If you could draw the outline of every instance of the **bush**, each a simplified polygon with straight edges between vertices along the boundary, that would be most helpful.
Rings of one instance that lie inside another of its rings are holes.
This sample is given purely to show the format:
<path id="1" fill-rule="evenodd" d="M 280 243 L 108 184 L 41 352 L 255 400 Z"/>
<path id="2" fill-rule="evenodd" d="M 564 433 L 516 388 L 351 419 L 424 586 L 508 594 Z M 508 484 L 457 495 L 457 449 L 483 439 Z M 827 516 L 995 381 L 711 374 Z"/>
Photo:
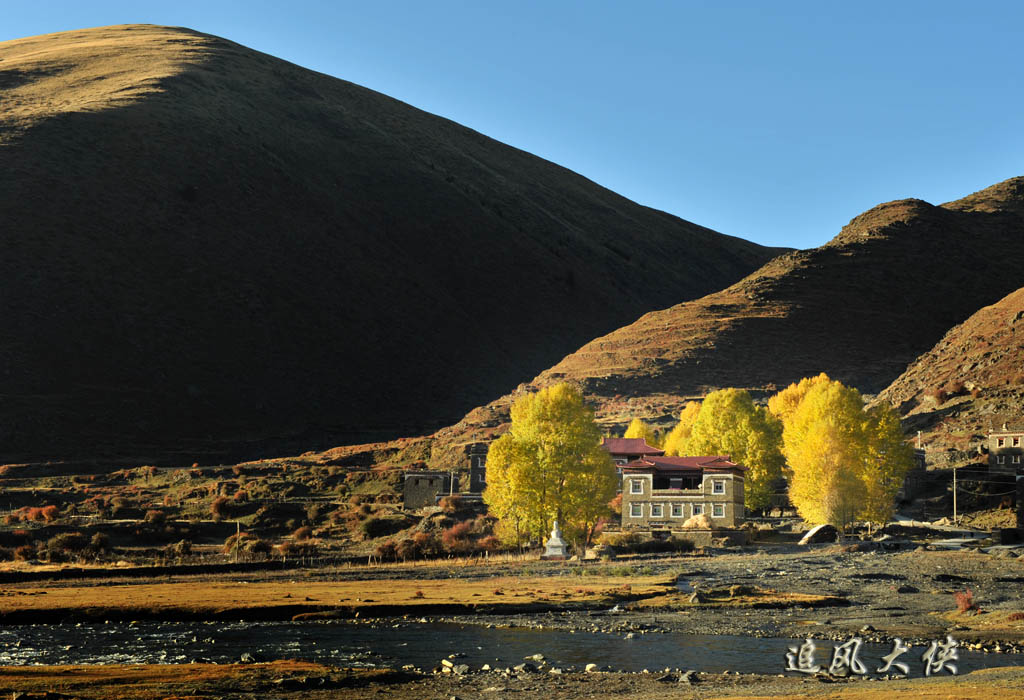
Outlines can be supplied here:
<path id="1" fill-rule="evenodd" d="M 166 522 L 167 517 L 165 512 L 161 510 L 153 509 L 146 512 L 144 518 L 146 522 L 153 524 L 162 524 Z"/>
<path id="2" fill-rule="evenodd" d="M 397 546 L 394 540 L 389 539 L 376 547 L 373 554 L 382 561 L 393 561 L 397 560 Z"/>
<path id="3" fill-rule="evenodd" d="M 471 535 L 472 521 L 462 521 L 447 529 L 442 534 L 441 541 L 443 546 L 446 551 L 454 553 L 463 553 L 471 551 L 473 545 Z"/>
<path id="4" fill-rule="evenodd" d="M 48 555 L 51 560 L 63 560 L 70 556 L 82 554 L 86 552 L 89 545 L 89 541 L 86 536 L 79 532 L 71 532 L 57 535 L 46 542 L 46 550 Z"/>
<path id="5" fill-rule="evenodd" d="M 297 543 L 288 541 L 277 545 L 277 550 L 282 557 L 294 556 L 298 557 L 305 556 L 315 556 L 318 552 L 317 547 L 311 542 Z"/>
<path id="6" fill-rule="evenodd" d="M 440 550 L 440 546 L 436 538 L 430 534 L 425 532 L 417 532 L 412 536 L 412 541 L 419 551 L 420 556 L 427 557 L 436 556 Z"/>
<path id="7" fill-rule="evenodd" d="M 639 543 L 640 539 L 637 533 L 627 532 L 602 533 L 600 540 L 601 544 L 613 547 L 617 550 L 625 550 Z"/>
<path id="8" fill-rule="evenodd" d="M 219 496 L 211 503 L 210 512 L 213 520 L 218 522 L 228 515 L 228 499 L 224 496 Z"/>
<path id="9" fill-rule="evenodd" d="M 406 525 L 405 521 L 392 518 L 375 517 L 371 517 L 362 522 L 360 527 L 365 538 L 372 539 L 393 534 L 398 531 L 404 529 Z"/>
<path id="10" fill-rule="evenodd" d="M 192 541 L 184 539 L 174 543 L 168 544 L 164 549 L 164 555 L 178 559 L 182 559 L 191 555 L 192 553 Z"/>
<path id="11" fill-rule="evenodd" d="M 109 551 L 110 547 L 110 543 L 109 536 L 105 533 L 95 532 L 90 540 L 89 547 L 92 552 L 96 554 Z"/>
<path id="12" fill-rule="evenodd" d="M 973 610 L 978 610 L 978 606 L 974 600 L 974 595 L 972 590 L 968 587 L 963 591 L 957 591 L 953 593 L 958 612 L 963 613 Z"/>
<path id="13" fill-rule="evenodd" d="M 49 505 L 41 508 L 41 516 L 44 521 L 49 522 L 56 520 L 59 515 L 59 508 L 55 505 Z"/>
<path id="14" fill-rule="evenodd" d="M 36 546 L 29 544 L 18 546 L 14 551 L 14 558 L 19 561 L 27 561 L 36 557 Z"/>
<path id="15" fill-rule="evenodd" d="M 247 554 L 270 554 L 271 548 L 267 542 L 248 532 L 241 532 L 231 536 L 225 541 L 224 548 L 224 554 L 232 554 L 237 552 Z"/>
<path id="16" fill-rule="evenodd" d="M 294 531 L 293 535 L 293 539 L 298 542 L 302 542 L 308 540 L 312 537 L 312 528 L 308 526 L 303 526 Z"/>
<path id="17" fill-rule="evenodd" d="M 411 538 L 407 538 L 400 541 L 397 545 L 396 552 L 396 556 L 403 561 L 419 558 L 422 554 L 422 550 L 415 540 Z"/>
<path id="18" fill-rule="evenodd" d="M 482 550 L 489 551 L 495 551 L 499 549 L 501 544 L 499 538 L 494 535 L 487 535 L 479 541 L 478 545 Z"/>
<path id="19" fill-rule="evenodd" d="M 942 404 L 947 400 L 948 396 L 946 390 L 943 388 L 934 388 L 925 392 L 925 395 L 934 399 L 937 404 Z"/>
<path id="20" fill-rule="evenodd" d="M 449 514 L 453 514 L 459 512 L 464 506 L 462 497 L 458 494 L 454 494 L 440 499 L 439 504 L 442 511 Z"/>
<path id="21" fill-rule="evenodd" d="M 609 508 L 616 514 L 621 515 L 622 509 L 622 493 L 618 493 L 608 504 Z"/>

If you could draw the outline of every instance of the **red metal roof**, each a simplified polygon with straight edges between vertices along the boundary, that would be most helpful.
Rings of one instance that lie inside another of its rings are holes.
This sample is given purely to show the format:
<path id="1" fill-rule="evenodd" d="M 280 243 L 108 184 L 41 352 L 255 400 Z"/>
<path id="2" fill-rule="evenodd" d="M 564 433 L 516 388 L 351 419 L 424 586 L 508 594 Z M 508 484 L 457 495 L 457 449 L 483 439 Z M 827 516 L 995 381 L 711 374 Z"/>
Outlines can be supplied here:
<path id="1" fill-rule="evenodd" d="M 623 466 L 623 470 L 638 471 L 675 471 L 698 470 L 734 470 L 746 471 L 747 468 L 731 461 L 729 456 L 694 456 L 674 457 L 652 456 L 638 459 Z"/>
<path id="2" fill-rule="evenodd" d="M 603 438 L 602 445 L 610 454 L 641 455 L 654 455 L 659 456 L 664 454 L 664 451 L 650 445 L 642 438 Z"/>

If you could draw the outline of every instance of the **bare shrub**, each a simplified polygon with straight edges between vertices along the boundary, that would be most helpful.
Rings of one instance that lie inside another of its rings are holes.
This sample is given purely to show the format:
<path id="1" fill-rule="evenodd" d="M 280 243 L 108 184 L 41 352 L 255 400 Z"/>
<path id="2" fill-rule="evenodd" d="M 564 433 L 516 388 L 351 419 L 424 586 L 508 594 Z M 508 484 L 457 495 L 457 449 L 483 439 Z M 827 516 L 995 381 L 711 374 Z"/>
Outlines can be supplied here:
<path id="1" fill-rule="evenodd" d="M 501 544 L 499 538 L 492 534 L 493 535 L 488 535 L 479 540 L 478 545 L 482 550 L 489 551 L 495 551 L 499 549 Z"/>
<path id="2" fill-rule="evenodd" d="M 953 593 L 958 612 L 963 613 L 973 610 L 977 610 L 978 606 L 974 600 L 974 595 L 972 590 L 968 586 L 962 591 L 957 591 Z"/>
<path id="3" fill-rule="evenodd" d="M 294 531 L 293 535 L 293 539 L 298 542 L 306 541 L 310 539 L 312 535 L 312 528 L 309 526 L 303 526 Z"/>
<path id="4" fill-rule="evenodd" d="M 376 547 L 373 554 L 382 561 L 394 561 L 398 559 L 397 550 L 397 545 L 394 540 L 389 539 Z"/>
<path id="5" fill-rule="evenodd" d="M 462 509 L 464 505 L 462 497 L 458 494 L 454 494 L 440 499 L 439 505 L 444 513 L 453 514 L 458 512 Z"/>
<path id="6" fill-rule="evenodd" d="M 471 535 L 472 521 L 462 521 L 445 530 L 442 534 L 441 541 L 443 546 L 446 551 L 454 553 L 464 553 L 472 550 L 473 544 Z"/>
<path id="7" fill-rule="evenodd" d="M 18 546 L 14 551 L 14 558 L 19 561 L 27 561 L 36 557 L 36 546 L 29 544 Z"/>
<path id="8" fill-rule="evenodd" d="M 153 509 L 147 511 L 144 518 L 146 522 L 153 524 L 162 524 L 166 522 L 167 516 L 165 512 L 161 510 Z"/>
<path id="9" fill-rule="evenodd" d="M 211 502 L 210 511 L 213 520 L 218 522 L 225 518 L 229 514 L 228 498 L 224 496 L 219 496 Z"/>

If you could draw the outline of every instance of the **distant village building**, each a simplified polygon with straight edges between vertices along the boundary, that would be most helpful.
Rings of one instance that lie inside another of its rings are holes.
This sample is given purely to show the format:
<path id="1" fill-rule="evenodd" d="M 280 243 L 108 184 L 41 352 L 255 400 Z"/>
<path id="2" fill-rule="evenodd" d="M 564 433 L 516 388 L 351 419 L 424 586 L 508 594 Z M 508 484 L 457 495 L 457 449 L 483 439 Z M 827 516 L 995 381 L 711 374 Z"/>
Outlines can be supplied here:
<path id="1" fill-rule="evenodd" d="M 482 493 L 486 487 L 486 462 L 489 445 L 486 443 L 474 443 L 467 446 L 466 451 L 469 462 L 470 479 L 469 480 L 469 491 L 472 493 Z"/>
<path id="2" fill-rule="evenodd" d="M 462 480 L 457 472 L 429 471 L 408 471 L 404 474 L 403 495 L 403 506 L 408 509 L 415 509 L 436 505 L 441 498 L 453 494 L 459 494 L 466 502 L 478 502 L 482 500 L 482 493 L 486 487 L 486 459 L 489 445 L 485 443 L 472 443 L 465 446 L 465 453 L 468 463 L 468 480 L 465 484 L 467 491 L 462 491 Z"/>
<path id="3" fill-rule="evenodd" d="M 673 530 L 694 515 L 706 515 L 714 527 L 735 528 L 744 521 L 744 475 L 746 468 L 723 456 L 670 457 L 647 455 L 622 466 L 622 528 L 629 529 Z"/>
<path id="4" fill-rule="evenodd" d="M 917 447 L 913 452 L 914 461 L 912 466 L 906 473 L 902 484 L 895 496 L 896 502 L 909 502 L 916 498 L 925 483 L 926 475 L 926 451 Z"/>
<path id="5" fill-rule="evenodd" d="M 451 472 L 431 471 L 409 471 L 404 474 L 403 495 L 403 504 L 405 508 L 411 510 L 433 505 L 442 497 L 458 491 L 458 477 Z"/>
<path id="6" fill-rule="evenodd" d="M 1010 430 L 1005 423 L 1002 430 L 990 433 L 988 439 L 989 469 L 991 474 L 1000 474 L 1008 476 L 1013 476 L 1024 469 L 1024 429 Z"/>

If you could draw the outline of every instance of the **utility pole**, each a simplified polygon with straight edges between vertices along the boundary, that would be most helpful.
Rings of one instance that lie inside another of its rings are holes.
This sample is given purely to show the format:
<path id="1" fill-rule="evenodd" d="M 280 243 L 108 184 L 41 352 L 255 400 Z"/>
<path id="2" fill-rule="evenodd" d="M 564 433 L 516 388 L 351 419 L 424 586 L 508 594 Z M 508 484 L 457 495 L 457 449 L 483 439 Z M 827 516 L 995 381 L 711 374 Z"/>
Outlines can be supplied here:
<path id="1" fill-rule="evenodd" d="M 954 526 L 957 525 L 957 480 L 956 476 L 957 468 L 954 464 L 953 471 L 953 522 Z"/>

